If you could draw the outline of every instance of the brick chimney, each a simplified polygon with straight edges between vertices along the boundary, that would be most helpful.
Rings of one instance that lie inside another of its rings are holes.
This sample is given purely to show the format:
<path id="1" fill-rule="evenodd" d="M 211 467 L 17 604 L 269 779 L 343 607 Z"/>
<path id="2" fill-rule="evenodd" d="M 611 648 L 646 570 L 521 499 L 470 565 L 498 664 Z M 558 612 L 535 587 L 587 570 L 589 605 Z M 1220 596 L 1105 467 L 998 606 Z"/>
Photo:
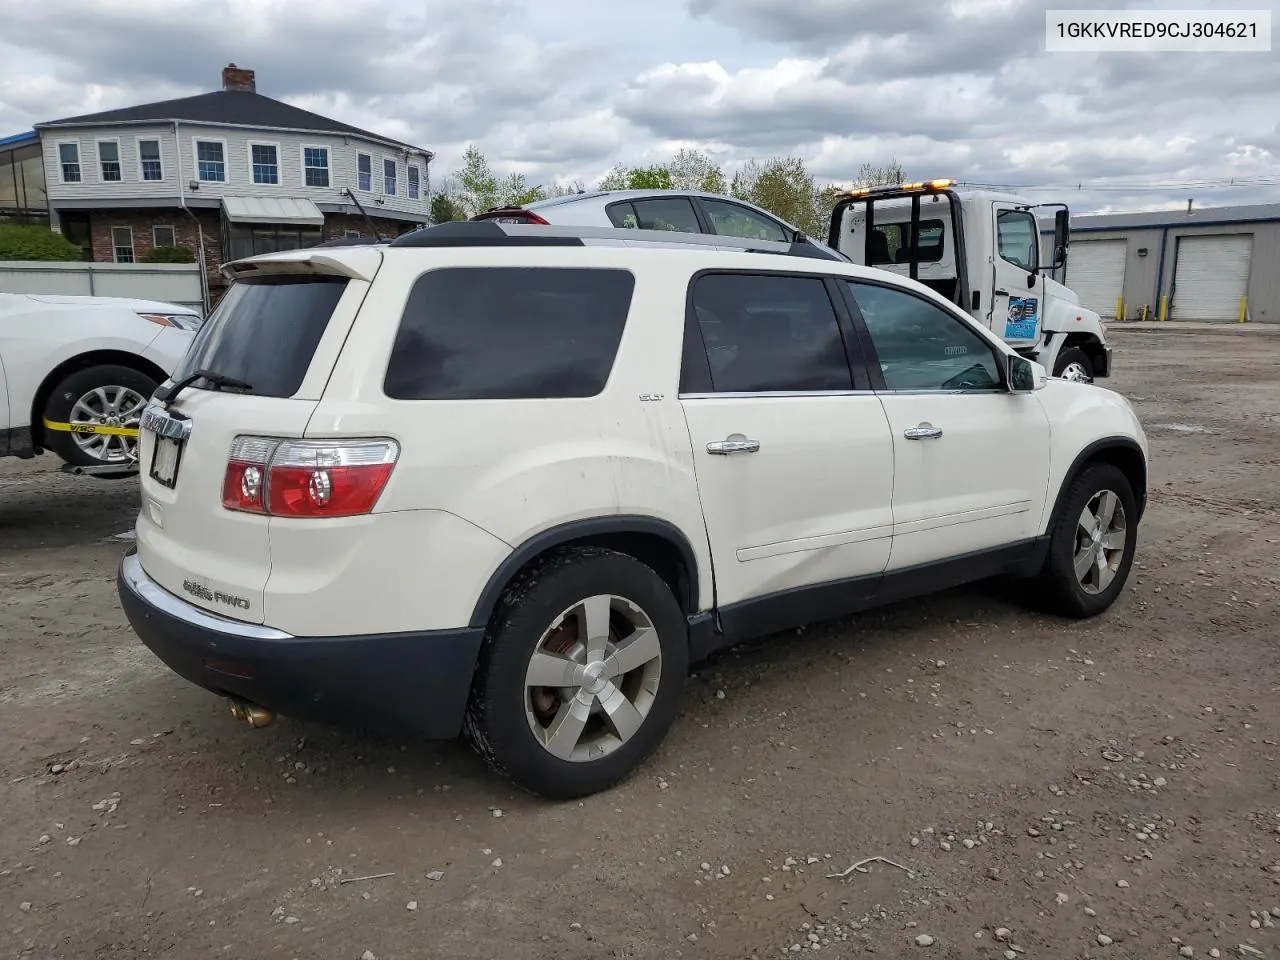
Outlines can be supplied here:
<path id="1" fill-rule="evenodd" d="M 229 63 L 222 71 L 222 90 L 234 90 L 252 92 L 256 92 L 255 74 L 253 70 L 240 68 L 234 63 Z"/>

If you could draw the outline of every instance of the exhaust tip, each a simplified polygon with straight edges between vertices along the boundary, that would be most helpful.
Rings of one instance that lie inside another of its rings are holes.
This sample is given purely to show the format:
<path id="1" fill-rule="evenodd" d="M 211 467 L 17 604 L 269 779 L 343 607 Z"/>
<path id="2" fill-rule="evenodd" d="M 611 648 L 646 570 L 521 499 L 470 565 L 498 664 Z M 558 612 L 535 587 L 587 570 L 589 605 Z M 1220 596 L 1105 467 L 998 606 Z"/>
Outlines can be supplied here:
<path id="1" fill-rule="evenodd" d="M 247 723 L 254 728 L 263 728 L 276 721 L 276 714 L 270 710 L 245 702 L 232 700 L 229 705 L 232 716 Z"/>

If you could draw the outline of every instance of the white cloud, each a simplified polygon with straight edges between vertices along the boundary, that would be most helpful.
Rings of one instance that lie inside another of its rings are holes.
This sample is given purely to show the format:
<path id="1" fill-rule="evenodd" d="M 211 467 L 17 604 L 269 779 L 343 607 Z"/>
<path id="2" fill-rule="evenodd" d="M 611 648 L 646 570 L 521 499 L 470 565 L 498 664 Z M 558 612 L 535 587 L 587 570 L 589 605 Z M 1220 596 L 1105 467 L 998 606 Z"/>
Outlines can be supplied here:
<path id="1" fill-rule="evenodd" d="M 1274 91 L 1280 88 L 1280 59 L 1271 54 L 1165 55 L 1046 54 L 1043 4 L 1020 0 L 951 0 L 934 4 L 872 0 L 658 0 L 624 8 L 589 0 L 410 0 L 0 0 L 0 136 L 21 131 L 35 122 L 215 89 L 221 67 L 231 60 L 257 71 L 260 92 L 436 151 L 435 182 L 456 167 L 467 144 L 477 143 L 500 172 L 521 171 L 532 181 L 595 181 L 617 161 L 653 164 L 685 145 L 705 149 L 731 172 L 749 157 L 800 155 L 821 178 L 848 179 L 863 162 L 899 157 L 910 176 L 943 176 L 1028 187 L 1111 184 L 1110 188 L 1071 191 L 1073 207 L 1181 205 L 1193 194 L 1200 205 L 1275 199 L 1280 188 L 1256 182 L 1275 175 L 1280 146 Z M 1231 178 L 1250 181 L 1251 187 L 1136 189 L 1131 185 Z"/>

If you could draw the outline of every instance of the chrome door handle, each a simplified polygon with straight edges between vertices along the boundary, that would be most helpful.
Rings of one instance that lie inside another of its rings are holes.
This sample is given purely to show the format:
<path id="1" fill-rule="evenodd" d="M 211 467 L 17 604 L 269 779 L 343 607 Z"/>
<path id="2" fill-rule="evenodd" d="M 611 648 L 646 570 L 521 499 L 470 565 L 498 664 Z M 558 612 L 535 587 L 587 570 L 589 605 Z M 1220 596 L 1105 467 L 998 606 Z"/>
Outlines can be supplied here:
<path id="1" fill-rule="evenodd" d="M 922 423 L 917 426 L 908 428 L 904 431 L 904 435 L 907 439 L 916 440 L 923 440 L 940 438 L 943 434 L 943 430 L 928 423 Z"/>
<path id="2" fill-rule="evenodd" d="M 756 453 L 760 448 L 760 442 L 737 435 L 724 440 L 709 442 L 707 446 L 707 453 L 714 455 L 728 455 L 738 453 Z"/>

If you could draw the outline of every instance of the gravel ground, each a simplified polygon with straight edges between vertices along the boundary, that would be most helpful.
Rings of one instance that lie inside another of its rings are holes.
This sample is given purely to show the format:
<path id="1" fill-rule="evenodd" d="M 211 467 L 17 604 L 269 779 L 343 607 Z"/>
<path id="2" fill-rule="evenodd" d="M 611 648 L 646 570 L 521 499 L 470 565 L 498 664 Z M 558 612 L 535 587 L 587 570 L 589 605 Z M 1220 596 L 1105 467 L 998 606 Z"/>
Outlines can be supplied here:
<path id="1" fill-rule="evenodd" d="M 379 742 L 286 721 L 256 732 L 232 720 L 221 702 L 169 674 L 135 641 L 117 608 L 113 576 L 137 499 L 136 485 L 67 478 L 49 461 L 0 463 L 0 958 L 202 957 L 411 960 L 426 958 L 901 956 L 960 958 L 1280 957 L 1280 740 L 1274 619 L 1280 604 L 1280 328 L 1190 328 L 1114 329 L 1119 370 L 1111 385 L 1136 401 L 1153 443 L 1152 498 L 1129 591 L 1108 615 L 1075 625 L 1023 612 L 994 586 L 965 590 L 764 641 L 721 656 L 690 681 L 683 716 L 656 757 L 624 786 L 581 803 L 543 804 L 493 779 L 463 745 Z"/>

